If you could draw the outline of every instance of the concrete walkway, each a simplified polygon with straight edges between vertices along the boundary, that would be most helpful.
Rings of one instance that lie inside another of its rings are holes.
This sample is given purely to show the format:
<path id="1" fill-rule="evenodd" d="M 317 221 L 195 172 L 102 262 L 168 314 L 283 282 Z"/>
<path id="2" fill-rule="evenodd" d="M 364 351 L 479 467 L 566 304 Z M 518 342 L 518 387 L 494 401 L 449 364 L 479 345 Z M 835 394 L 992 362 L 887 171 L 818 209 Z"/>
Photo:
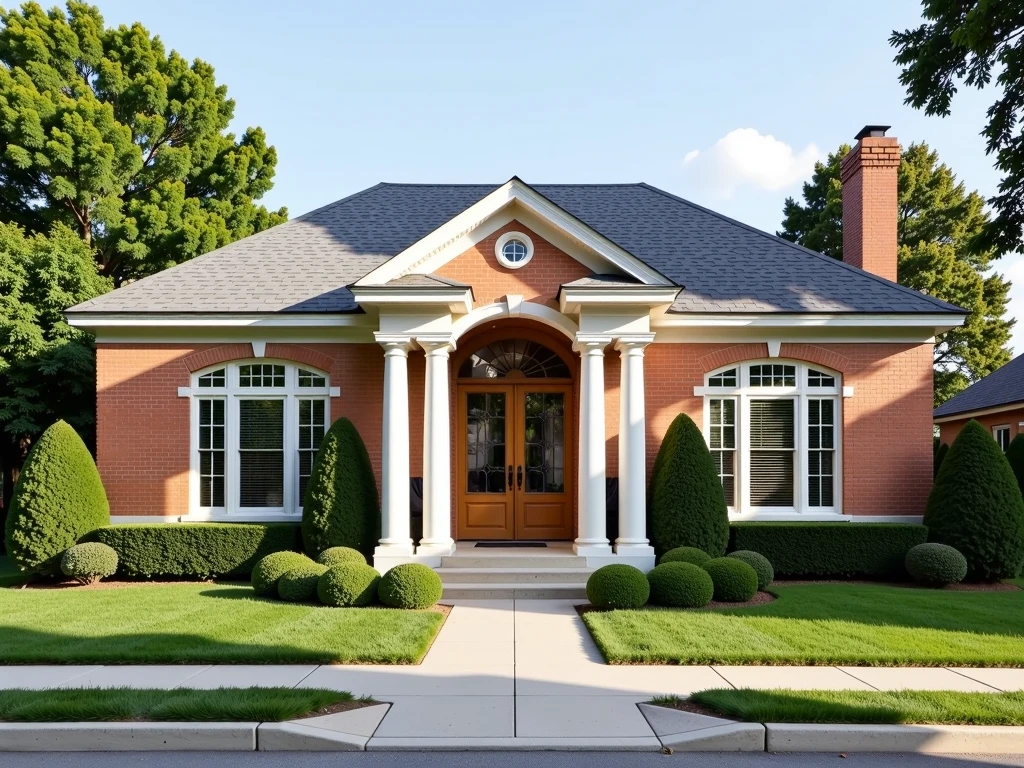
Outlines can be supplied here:
<path id="1" fill-rule="evenodd" d="M 75 666 L 0 666 L 0 688 L 107 687 L 207 688 L 260 685 L 334 688 L 393 703 L 367 748 L 582 746 L 594 749 L 659 749 L 661 744 L 636 704 L 661 693 L 682 696 L 711 687 L 893 690 L 902 688 L 977 691 L 1024 690 L 1024 669 L 696 666 L 606 666 L 570 601 L 512 600 L 458 601 L 423 663 L 417 666 L 278 665 Z"/>

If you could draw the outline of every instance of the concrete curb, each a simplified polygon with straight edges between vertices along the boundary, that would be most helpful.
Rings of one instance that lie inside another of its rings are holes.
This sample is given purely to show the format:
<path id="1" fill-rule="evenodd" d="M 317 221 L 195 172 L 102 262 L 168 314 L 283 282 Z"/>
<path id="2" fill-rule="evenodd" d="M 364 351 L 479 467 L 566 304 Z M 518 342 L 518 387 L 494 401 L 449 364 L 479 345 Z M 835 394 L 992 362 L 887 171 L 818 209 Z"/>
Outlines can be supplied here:
<path id="1" fill-rule="evenodd" d="M 364 751 L 368 742 L 389 710 L 391 705 L 385 703 L 327 715 L 277 723 L 263 723 L 257 727 L 257 750 L 262 751 Z"/>
<path id="2" fill-rule="evenodd" d="M 254 751 L 256 747 L 256 731 L 258 723 L 237 723 L 153 722 L 126 723 L 80 722 L 76 723 L 0 723 L 0 752 L 28 751 Z"/>
<path id="3" fill-rule="evenodd" d="M 664 747 L 681 752 L 713 751 L 718 752 L 765 752 L 765 727 L 758 723 L 744 723 L 722 718 L 681 711 L 676 709 L 643 703 L 637 703 L 638 708 Z"/>
<path id="4" fill-rule="evenodd" d="M 1013 754 L 1024 753 L 1024 726 L 916 725 L 847 725 L 825 724 L 778 724 L 766 723 L 766 749 L 770 752 L 883 752 L 977 754 Z"/>

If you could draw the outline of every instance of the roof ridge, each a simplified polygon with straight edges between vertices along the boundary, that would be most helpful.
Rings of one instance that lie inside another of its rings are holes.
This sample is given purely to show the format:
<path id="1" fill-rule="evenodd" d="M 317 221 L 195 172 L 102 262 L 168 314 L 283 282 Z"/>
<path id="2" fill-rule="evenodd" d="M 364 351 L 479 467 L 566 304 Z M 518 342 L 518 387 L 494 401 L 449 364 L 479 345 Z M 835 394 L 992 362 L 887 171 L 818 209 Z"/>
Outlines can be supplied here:
<path id="1" fill-rule="evenodd" d="M 651 191 L 759 235 L 799 251 L 844 268 L 849 271 L 862 275 L 882 284 L 913 296 L 925 299 L 946 311 L 954 310 L 967 315 L 969 311 L 938 299 L 928 294 L 906 287 L 865 270 L 860 269 L 843 261 L 813 250 L 712 210 L 681 197 L 646 183 L 640 183 L 641 186 Z"/>
<path id="2" fill-rule="evenodd" d="M 412 182 L 379 182 L 376 186 L 413 187 L 430 187 L 434 188 L 455 187 L 489 187 L 498 188 L 507 184 L 509 180 L 496 184 L 469 182 L 447 183 Z M 533 188 L 540 187 L 626 187 L 645 186 L 644 182 L 616 182 L 576 183 L 541 183 L 535 184 L 527 182 L 516 176 L 521 182 Z"/>

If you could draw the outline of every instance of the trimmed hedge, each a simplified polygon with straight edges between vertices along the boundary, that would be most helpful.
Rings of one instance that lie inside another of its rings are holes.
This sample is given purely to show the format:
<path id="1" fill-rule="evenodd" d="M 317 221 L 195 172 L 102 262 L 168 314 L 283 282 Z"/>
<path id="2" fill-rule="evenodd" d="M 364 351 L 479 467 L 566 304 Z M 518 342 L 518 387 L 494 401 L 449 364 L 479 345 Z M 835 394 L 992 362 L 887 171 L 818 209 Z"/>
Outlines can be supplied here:
<path id="1" fill-rule="evenodd" d="M 777 578 L 900 578 L 904 573 L 904 559 L 910 548 L 927 541 L 928 529 L 921 524 L 824 522 L 741 522 L 731 526 L 730 551 L 751 550 L 765 556 L 773 566 Z"/>
<path id="2" fill-rule="evenodd" d="M 330 547 L 319 554 L 315 559 L 317 563 L 330 567 L 341 564 L 354 562 L 363 564 L 367 564 L 367 561 L 363 554 L 351 547 Z"/>
<path id="3" fill-rule="evenodd" d="M 706 552 L 695 547 L 688 547 L 684 546 L 674 548 L 662 555 L 659 562 L 663 564 L 671 562 L 683 562 L 701 566 L 712 559 Z"/>
<path id="4" fill-rule="evenodd" d="M 738 550 L 730 553 L 728 556 L 745 562 L 752 567 L 757 575 L 759 591 L 763 590 L 774 581 L 774 570 L 770 561 L 758 552 L 747 550 Z"/>
<path id="5" fill-rule="evenodd" d="M 926 585 L 939 586 L 959 583 L 966 577 L 968 569 L 966 558 L 955 548 L 937 543 L 927 543 L 913 547 L 907 554 L 905 561 L 906 569 L 914 580 Z"/>
<path id="6" fill-rule="evenodd" d="M 680 413 L 673 421 L 666 433 L 655 461 L 650 486 L 650 537 L 652 545 L 658 555 L 681 546 L 696 547 L 713 556 L 724 556 L 729 537 L 729 523 L 724 491 L 706 442 L 700 430 L 689 416 Z"/>
<path id="7" fill-rule="evenodd" d="M 288 572 L 312 562 L 304 555 L 298 552 L 288 551 L 282 551 L 269 554 L 258 561 L 251 574 L 251 584 L 256 594 L 260 596 L 272 596 L 276 594 L 279 580 Z"/>
<path id="8" fill-rule="evenodd" d="M 741 603 L 749 601 L 758 592 L 758 576 L 751 566 L 742 560 L 726 557 L 712 559 L 703 566 L 710 576 L 714 585 L 713 596 L 716 601 Z"/>
<path id="9" fill-rule="evenodd" d="M 200 579 L 223 576 L 248 576 L 259 560 L 273 552 L 299 550 L 299 528 L 293 523 L 248 524 L 244 523 L 202 523 L 190 524 L 168 523 L 163 524 L 132 524 L 111 526 L 97 530 L 91 537 L 113 548 L 118 554 L 120 565 L 119 572 L 130 577 L 184 579 Z"/>
<path id="10" fill-rule="evenodd" d="M 375 569 L 368 565 L 356 563 L 347 563 L 329 568 L 320 578 L 317 587 L 317 594 L 321 602 L 326 605 L 340 607 L 355 607 L 371 605 L 376 601 L 381 577 Z"/>
<path id="11" fill-rule="evenodd" d="M 379 600 L 385 605 L 398 608 L 411 609 L 423 609 L 435 605 L 441 598 L 443 587 L 440 576 L 432 569 L 422 564 L 410 563 L 396 566 L 387 571 L 382 577 L 378 589 Z"/>
<path id="12" fill-rule="evenodd" d="M 277 583 L 278 596 L 283 600 L 293 602 L 304 602 L 316 599 L 319 579 L 329 568 L 324 565 L 313 562 L 306 562 L 282 575 Z"/>
<path id="13" fill-rule="evenodd" d="M 63 555 L 61 559 L 61 570 L 67 576 L 75 579 L 83 584 L 90 584 L 115 574 L 117 570 L 118 560 L 117 553 L 108 546 L 95 541 L 71 546 Z"/>
<path id="14" fill-rule="evenodd" d="M 62 555 L 86 534 L 110 523 L 108 501 L 95 463 L 88 449 L 76 431 L 64 421 L 57 421 L 45 430 L 28 455 L 14 490 L 5 525 L 5 542 L 8 555 L 20 569 L 49 576 L 59 575 Z"/>
<path id="15" fill-rule="evenodd" d="M 652 604 L 670 607 L 693 608 L 706 606 L 712 599 L 714 591 L 714 585 L 711 577 L 702 567 L 688 562 L 672 561 L 658 565 L 646 575 L 650 586 L 650 600 Z"/>
<path id="16" fill-rule="evenodd" d="M 589 576 L 586 586 L 587 598 L 594 607 L 613 609 L 634 609 L 642 607 L 647 603 L 650 593 L 650 585 L 644 573 L 635 567 L 624 564 L 611 564 L 599 568 Z"/>
<path id="17" fill-rule="evenodd" d="M 357 429 L 349 419 L 342 417 L 335 421 L 325 435 L 318 450 L 304 496 L 301 528 L 305 550 L 310 553 L 319 553 L 329 548 L 343 546 L 358 550 L 369 560 L 380 537 L 381 525 L 381 512 L 376 481 L 367 449 Z"/>
<path id="18" fill-rule="evenodd" d="M 1024 563 L 1024 500 L 1008 460 L 988 431 L 972 418 L 959 432 L 942 464 L 928 500 L 923 521 L 929 532 L 928 540 L 954 547 L 962 553 L 968 564 L 968 580 L 989 582 L 1018 576 Z"/>
<path id="19" fill-rule="evenodd" d="M 1023 497 L 1024 495 L 1024 432 L 1019 432 L 1011 442 L 1005 454 L 1007 459 L 1014 474 Z"/>
<path id="20" fill-rule="evenodd" d="M 949 444 L 943 443 L 939 445 L 934 453 L 933 460 L 933 479 L 937 476 L 940 468 L 949 450 Z"/>

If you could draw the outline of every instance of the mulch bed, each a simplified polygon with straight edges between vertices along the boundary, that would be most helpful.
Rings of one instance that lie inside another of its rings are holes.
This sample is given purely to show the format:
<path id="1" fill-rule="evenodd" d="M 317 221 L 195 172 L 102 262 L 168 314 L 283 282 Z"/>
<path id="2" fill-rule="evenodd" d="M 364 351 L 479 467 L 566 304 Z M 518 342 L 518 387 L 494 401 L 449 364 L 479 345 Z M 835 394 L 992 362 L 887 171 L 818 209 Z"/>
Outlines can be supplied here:
<path id="1" fill-rule="evenodd" d="M 729 719 L 717 711 L 703 705 L 688 700 L 678 699 L 653 701 L 647 702 L 648 704 L 690 713 L 714 717 L 721 719 Z"/>
<path id="2" fill-rule="evenodd" d="M 377 701 L 354 700 L 352 701 L 343 701 L 315 711 L 300 716 L 294 719 L 298 720 L 350 711 L 370 706 L 374 706 L 381 703 Z"/>

